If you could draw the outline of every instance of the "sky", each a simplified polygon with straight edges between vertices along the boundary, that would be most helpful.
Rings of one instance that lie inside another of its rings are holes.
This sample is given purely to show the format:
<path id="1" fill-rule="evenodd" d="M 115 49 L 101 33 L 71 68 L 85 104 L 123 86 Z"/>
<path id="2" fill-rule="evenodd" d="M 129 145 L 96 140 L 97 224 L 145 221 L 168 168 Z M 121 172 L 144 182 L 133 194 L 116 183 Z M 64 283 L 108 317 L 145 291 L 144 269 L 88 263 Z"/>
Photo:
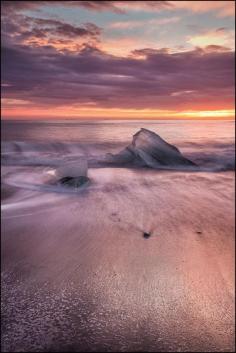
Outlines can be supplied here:
<path id="1" fill-rule="evenodd" d="M 1 79 L 2 119 L 143 119 L 217 119 L 234 118 L 234 49 L 235 35 L 234 23 L 235 1 L 2 1 L 1 36 L 2 52 Z"/>

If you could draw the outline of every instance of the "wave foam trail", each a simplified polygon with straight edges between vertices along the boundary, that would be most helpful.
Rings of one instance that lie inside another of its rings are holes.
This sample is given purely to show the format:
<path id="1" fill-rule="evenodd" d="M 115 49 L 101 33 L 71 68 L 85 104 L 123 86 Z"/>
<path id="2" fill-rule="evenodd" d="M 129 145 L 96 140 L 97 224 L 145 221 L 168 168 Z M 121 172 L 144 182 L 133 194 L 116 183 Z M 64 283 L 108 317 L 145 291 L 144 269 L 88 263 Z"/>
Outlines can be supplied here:
<path id="1" fill-rule="evenodd" d="M 182 143 L 181 149 L 187 157 L 186 157 L 174 146 L 168 143 L 155 133 L 146 129 L 142 129 L 133 136 L 133 140 L 131 144 L 121 150 L 121 147 L 116 146 L 114 153 L 107 153 L 109 149 L 109 144 L 104 143 L 99 145 L 93 144 L 85 145 L 78 143 L 49 142 L 43 143 L 37 143 L 17 141 L 2 143 L 2 165 L 29 166 L 45 166 L 60 167 L 67 163 L 78 165 L 78 159 L 87 159 L 89 168 L 104 167 L 147 167 L 156 169 L 185 170 L 185 169 L 194 171 L 201 170 L 213 171 L 235 170 L 235 164 L 234 143 L 217 143 L 213 144 L 209 142 L 206 144 Z"/>
<path id="2" fill-rule="evenodd" d="M 118 148 L 114 153 L 107 153 L 108 147 L 105 143 L 101 146 L 97 148 L 93 144 L 85 148 L 82 144 L 68 143 L 51 143 L 9 142 L 3 143 L 2 156 L 2 164 L 7 170 L 5 175 L 3 171 L 3 184 L 16 188 L 27 189 L 36 192 L 42 193 L 47 192 L 51 193 L 83 195 L 92 190 L 98 190 L 106 179 L 101 179 L 96 184 L 92 178 L 91 183 L 87 177 L 88 172 L 100 168 L 107 168 L 114 169 L 114 176 L 117 168 L 140 169 L 154 169 L 154 172 L 162 171 L 209 172 L 217 172 L 230 171 L 235 169 L 234 145 L 231 143 L 212 143 L 202 146 L 195 143 L 183 143 L 181 149 L 184 153 L 183 155 L 178 148 L 168 143 L 155 133 L 146 129 L 141 129 L 134 135 L 131 143 L 126 147 L 122 149 Z M 83 176 L 87 178 L 89 182 L 76 188 L 63 185 L 58 182 L 58 180 L 69 177 L 74 178 L 78 176 Z M 12 189 L 6 192 L 12 194 Z"/>

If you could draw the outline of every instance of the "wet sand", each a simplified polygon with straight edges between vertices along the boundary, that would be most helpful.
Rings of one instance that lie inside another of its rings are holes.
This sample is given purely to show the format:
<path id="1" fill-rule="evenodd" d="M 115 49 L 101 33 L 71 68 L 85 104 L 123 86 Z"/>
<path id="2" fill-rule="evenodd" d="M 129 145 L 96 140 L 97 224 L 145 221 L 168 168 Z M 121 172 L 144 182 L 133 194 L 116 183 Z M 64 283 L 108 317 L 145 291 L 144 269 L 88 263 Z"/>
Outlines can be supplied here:
<path id="1" fill-rule="evenodd" d="M 106 169 L 88 170 L 93 187 L 78 195 L 71 195 L 18 189 L 2 203 L 2 352 L 24 352 L 35 351 L 48 352 L 69 351 L 148 351 L 152 352 L 197 351 L 205 352 L 234 351 L 234 173 L 201 173 L 159 172 L 150 170 Z M 144 231 L 152 235 L 148 238 L 143 237 Z"/>

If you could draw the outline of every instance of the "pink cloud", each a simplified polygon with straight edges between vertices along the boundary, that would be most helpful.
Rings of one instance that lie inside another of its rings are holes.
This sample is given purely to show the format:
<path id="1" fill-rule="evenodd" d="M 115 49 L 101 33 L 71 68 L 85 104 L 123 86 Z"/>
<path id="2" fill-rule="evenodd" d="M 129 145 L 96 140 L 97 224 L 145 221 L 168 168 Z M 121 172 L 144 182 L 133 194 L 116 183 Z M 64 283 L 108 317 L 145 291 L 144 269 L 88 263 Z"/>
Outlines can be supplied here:
<path id="1" fill-rule="evenodd" d="M 173 8 L 190 10 L 190 11 L 198 13 L 201 13 L 213 11 L 217 13 L 218 16 L 221 17 L 234 16 L 235 14 L 235 2 L 233 1 L 196 1 L 192 0 L 194 1 L 169 1 L 169 3 L 173 5 Z"/>

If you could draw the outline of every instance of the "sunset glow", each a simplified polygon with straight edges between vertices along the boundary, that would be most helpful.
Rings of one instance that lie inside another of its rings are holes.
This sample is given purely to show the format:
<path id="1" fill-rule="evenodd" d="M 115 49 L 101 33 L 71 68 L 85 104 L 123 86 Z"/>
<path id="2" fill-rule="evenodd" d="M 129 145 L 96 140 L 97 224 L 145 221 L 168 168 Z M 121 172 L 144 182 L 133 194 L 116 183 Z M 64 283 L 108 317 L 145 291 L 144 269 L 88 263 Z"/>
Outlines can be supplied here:
<path id="1" fill-rule="evenodd" d="M 2 119 L 53 119 L 70 117 L 74 119 L 84 117 L 94 119 L 135 119 L 140 118 L 163 119 L 217 119 L 234 118 L 234 1 L 204 1 L 204 7 L 200 1 L 151 1 L 67 2 L 48 2 L 32 1 L 24 2 L 2 1 L 2 41 L 3 49 L 2 72 Z"/>
<path id="2" fill-rule="evenodd" d="M 114 109 L 90 108 L 84 108 L 82 107 L 77 109 L 71 110 L 69 108 L 62 110 L 61 108 L 47 109 L 36 108 L 24 109 L 3 109 L 2 111 L 3 115 L 9 119 L 18 119 L 31 118 L 38 119 L 57 118 L 74 119 L 78 118 L 105 119 L 141 119 L 145 118 L 152 119 L 200 119 L 208 118 L 213 119 L 231 119 L 235 117 L 235 110 L 220 110 L 198 111 L 200 110 L 192 111 L 178 111 L 138 109 L 120 109 L 112 108 Z"/>

